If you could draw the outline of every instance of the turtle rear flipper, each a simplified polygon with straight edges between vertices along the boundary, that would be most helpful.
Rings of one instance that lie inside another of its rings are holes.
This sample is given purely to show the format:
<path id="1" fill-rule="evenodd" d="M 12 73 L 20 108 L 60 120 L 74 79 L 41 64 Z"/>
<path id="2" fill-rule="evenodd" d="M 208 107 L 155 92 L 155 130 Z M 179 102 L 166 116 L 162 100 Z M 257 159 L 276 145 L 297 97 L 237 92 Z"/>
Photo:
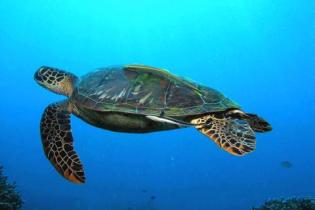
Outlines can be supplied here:
<path id="1" fill-rule="evenodd" d="M 228 116 L 234 118 L 242 119 L 247 121 L 251 128 L 256 132 L 264 132 L 271 131 L 272 129 L 272 127 L 267 121 L 255 114 L 246 113 L 238 109 L 233 109 L 225 113 L 227 117 Z"/>
<path id="2" fill-rule="evenodd" d="M 241 156 L 251 152 L 255 149 L 256 141 L 255 134 L 246 120 L 239 119 L 230 117 L 225 115 L 221 113 L 217 114 L 214 113 L 192 120 L 191 123 L 196 125 L 195 126 L 198 130 L 213 140 L 214 140 L 217 145 L 222 148 L 226 151 L 234 155 Z"/>
<path id="3" fill-rule="evenodd" d="M 44 148 L 45 154 L 50 161 L 58 172 L 65 178 L 75 183 L 84 183 L 85 181 L 83 167 L 76 152 L 74 151 L 73 146 L 73 139 L 71 131 L 70 118 L 70 114 L 71 114 L 68 110 L 68 102 L 62 102 L 60 103 L 55 103 L 48 106 L 45 110 L 42 117 L 40 126 L 42 143 Z"/>
<path id="4" fill-rule="evenodd" d="M 265 120 L 257 115 L 253 114 L 246 113 L 246 120 L 254 131 L 257 132 L 264 132 L 271 131 L 272 129 L 271 125 Z"/>

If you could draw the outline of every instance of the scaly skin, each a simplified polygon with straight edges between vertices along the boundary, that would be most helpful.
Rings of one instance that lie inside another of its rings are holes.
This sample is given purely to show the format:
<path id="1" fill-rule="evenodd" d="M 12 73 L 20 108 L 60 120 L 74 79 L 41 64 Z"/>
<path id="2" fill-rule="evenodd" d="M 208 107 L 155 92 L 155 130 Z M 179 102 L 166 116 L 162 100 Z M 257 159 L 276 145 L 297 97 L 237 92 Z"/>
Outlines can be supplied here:
<path id="1" fill-rule="evenodd" d="M 192 126 L 216 142 L 218 146 L 231 154 L 241 156 L 253 151 L 256 144 L 255 132 L 265 132 L 271 130 L 271 126 L 266 121 L 254 114 L 245 114 L 238 105 L 215 90 L 181 78 L 161 69 L 139 65 L 128 65 L 126 66 L 101 69 L 86 75 L 79 81 L 75 75 L 55 68 L 41 67 L 34 75 L 36 81 L 42 86 L 56 93 L 68 96 L 68 100 L 52 104 L 45 109 L 41 122 L 41 136 L 45 154 L 57 171 L 65 178 L 75 183 L 84 183 L 85 179 L 83 167 L 73 147 L 73 140 L 70 122 L 70 115 L 74 114 L 88 123 L 98 127 L 114 131 L 140 133 L 175 129 L 183 127 Z"/>

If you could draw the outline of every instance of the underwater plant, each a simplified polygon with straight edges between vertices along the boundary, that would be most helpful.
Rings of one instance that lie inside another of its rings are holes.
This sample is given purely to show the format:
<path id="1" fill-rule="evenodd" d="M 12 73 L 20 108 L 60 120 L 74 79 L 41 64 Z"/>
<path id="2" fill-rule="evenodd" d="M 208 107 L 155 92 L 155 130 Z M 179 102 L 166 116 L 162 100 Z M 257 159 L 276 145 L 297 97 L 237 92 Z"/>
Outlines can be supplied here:
<path id="1" fill-rule="evenodd" d="M 265 202 L 261 207 L 257 208 L 253 208 L 253 210 L 315 210 L 315 199 L 313 198 L 289 198 L 285 199 L 273 199 Z"/>
<path id="2" fill-rule="evenodd" d="M 8 183 L 7 178 L 7 177 L 3 175 L 3 168 L 4 167 L 0 166 L 0 210 L 17 210 L 21 209 L 23 203 L 22 199 L 20 195 L 16 190 L 16 188 L 15 184 L 12 184 Z"/>

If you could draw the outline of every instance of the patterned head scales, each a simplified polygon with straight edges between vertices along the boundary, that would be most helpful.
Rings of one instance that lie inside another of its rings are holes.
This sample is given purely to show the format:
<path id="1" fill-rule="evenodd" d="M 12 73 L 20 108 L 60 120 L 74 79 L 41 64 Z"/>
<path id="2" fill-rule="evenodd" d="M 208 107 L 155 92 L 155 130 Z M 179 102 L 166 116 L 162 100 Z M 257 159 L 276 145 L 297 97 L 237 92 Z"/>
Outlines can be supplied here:
<path id="1" fill-rule="evenodd" d="M 58 94 L 60 94 L 70 96 L 72 93 L 73 89 L 73 85 L 77 78 L 76 76 L 68 72 L 54 68 L 43 66 L 42 66 L 35 72 L 34 77 L 38 84 Z"/>

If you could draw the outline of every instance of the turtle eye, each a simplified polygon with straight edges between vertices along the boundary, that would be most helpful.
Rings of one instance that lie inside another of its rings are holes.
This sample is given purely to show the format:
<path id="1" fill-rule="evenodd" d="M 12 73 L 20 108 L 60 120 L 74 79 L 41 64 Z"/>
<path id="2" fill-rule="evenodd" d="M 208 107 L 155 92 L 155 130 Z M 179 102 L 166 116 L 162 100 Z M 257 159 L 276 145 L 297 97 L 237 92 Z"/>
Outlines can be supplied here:
<path id="1" fill-rule="evenodd" d="M 43 75 L 44 74 L 45 74 L 49 71 L 49 67 L 43 66 L 39 68 L 38 73 Z"/>

